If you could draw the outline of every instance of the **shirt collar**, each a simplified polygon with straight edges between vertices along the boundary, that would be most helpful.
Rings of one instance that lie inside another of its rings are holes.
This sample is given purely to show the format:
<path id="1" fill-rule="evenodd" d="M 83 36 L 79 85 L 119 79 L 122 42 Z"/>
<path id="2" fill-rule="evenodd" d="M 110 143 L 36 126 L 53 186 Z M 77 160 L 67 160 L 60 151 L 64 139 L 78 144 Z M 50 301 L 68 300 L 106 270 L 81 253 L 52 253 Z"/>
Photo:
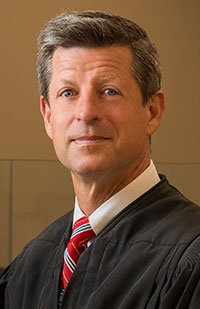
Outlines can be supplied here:
<path id="1" fill-rule="evenodd" d="M 95 233 L 98 234 L 117 214 L 127 206 L 150 189 L 160 181 L 159 177 L 154 164 L 151 160 L 149 165 L 146 170 L 130 183 L 125 187 L 110 198 L 97 208 L 89 217 L 89 221 Z M 77 198 L 75 198 L 75 204 L 73 220 L 73 224 L 79 219 L 84 216 L 85 216 L 79 207 Z"/>

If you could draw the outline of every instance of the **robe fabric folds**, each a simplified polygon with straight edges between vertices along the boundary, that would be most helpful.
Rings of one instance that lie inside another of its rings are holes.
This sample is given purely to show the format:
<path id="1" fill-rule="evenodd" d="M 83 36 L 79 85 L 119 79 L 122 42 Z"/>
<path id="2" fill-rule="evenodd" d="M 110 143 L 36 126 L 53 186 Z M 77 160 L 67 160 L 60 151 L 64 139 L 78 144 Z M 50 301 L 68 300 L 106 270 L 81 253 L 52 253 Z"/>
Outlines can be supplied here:
<path id="1" fill-rule="evenodd" d="M 170 185 L 163 175 L 161 182 L 124 209 L 99 233 L 94 241 L 84 252 L 79 259 L 76 269 L 72 275 L 66 289 L 61 305 L 61 309 L 104 309 L 108 308 L 123 309 L 153 309 L 157 308 L 164 309 L 200 309 L 200 208 L 186 198 L 176 189 Z M 61 288 L 60 283 L 64 250 L 70 238 L 73 212 L 70 212 L 52 224 L 43 232 L 26 246 L 21 253 L 8 267 L 0 278 L 0 309 L 58 309 L 58 301 Z"/>

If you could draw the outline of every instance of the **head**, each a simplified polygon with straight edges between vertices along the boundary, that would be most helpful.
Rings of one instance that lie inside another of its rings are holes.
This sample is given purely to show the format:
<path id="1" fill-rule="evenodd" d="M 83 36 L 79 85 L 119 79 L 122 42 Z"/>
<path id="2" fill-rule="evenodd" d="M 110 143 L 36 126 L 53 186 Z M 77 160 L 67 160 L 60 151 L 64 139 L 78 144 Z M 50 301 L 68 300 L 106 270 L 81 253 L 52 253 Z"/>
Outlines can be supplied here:
<path id="1" fill-rule="evenodd" d="M 161 74 L 157 50 L 149 39 L 145 31 L 139 26 L 133 22 L 118 16 L 96 11 L 86 11 L 81 13 L 64 13 L 47 23 L 45 28 L 39 37 L 38 44 L 38 75 L 40 91 L 46 102 L 49 103 L 49 86 L 51 78 L 52 64 L 52 58 L 56 49 L 60 47 L 68 48 L 75 47 L 109 47 L 113 45 L 126 46 L 130 49 L 132 56 L 131 70 L 133 77 L 137 82 L 141 90 L 144 106 L 148 99 L 161 88 Z"/>
<path id="2" fill-rule="evenodd" d="M 79 179 L 99 180 L 100 174 L 104 184 L 105 176 L 109 179 L 113 178 L 113 182 L 118 178 L 124 184 L 140 174 L 149 165 L 150 155 L 149 139 L 158 127 L 165 107 L 163 92 L 160 89 L 160 71 L 157 52 L 144 31 L 139 26 L 132 22 L 120 17 L 99 12 L 84 12 L 80 13 L 63 14 L 54 19 L 47 24 L 39 39 L 38 70 L 41 95 L 41 110 L 48 136 L 52 139 L 57 156 L 61 163 L 72 172 L 74 184 Z"/>

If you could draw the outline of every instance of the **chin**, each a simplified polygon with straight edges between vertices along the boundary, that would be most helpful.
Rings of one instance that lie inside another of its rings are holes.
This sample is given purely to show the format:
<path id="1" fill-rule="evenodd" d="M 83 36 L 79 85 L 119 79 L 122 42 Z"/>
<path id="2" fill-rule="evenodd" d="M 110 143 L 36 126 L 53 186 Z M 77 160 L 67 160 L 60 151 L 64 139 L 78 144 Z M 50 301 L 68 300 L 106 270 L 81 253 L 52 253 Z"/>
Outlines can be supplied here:
<path id="1" fill-rule="evenodd" d="M 70 171 L 75 174 L 82 176 L 90 176 L 98 174 L 102 172 L 105 172 L 105 169 L 102 169 L 102 167 L 96 167 L 92 166 L 88 167 L 87 165 L 87 167 L 71 168 Z"/>
<path id="2" fill-rule="evenodd" d="M 110 166 L 110 162 L 109 158 L 101 154 L 99 155 L 90 155 L 92 154 L 86 155 L 81 154 L 76 155 L 74 154 L 64 158 L 62 157 L 63 160 L 61 160 L 61 156 L 59 159 L 64 166 L 72 172 L 75 173 L 82 175 L 80 174 L 86 174 L 95 173 L 107 170 Z"/>
<path id="3" fill-rule="evenodd" d="M 73 165 L 64 165 L 74 174 L 76 174 L 82 176 L 90 176 L 98 174 L 102 172 L 104 172 L 109 169 L 108 163 L 105 164 L 105 162 L 103 163 L 104 162 L 99 163 L 95 162 L 95 163 L 91 161 L 86 163 L 87 162 L 79 162 L 79 164 Z"/>

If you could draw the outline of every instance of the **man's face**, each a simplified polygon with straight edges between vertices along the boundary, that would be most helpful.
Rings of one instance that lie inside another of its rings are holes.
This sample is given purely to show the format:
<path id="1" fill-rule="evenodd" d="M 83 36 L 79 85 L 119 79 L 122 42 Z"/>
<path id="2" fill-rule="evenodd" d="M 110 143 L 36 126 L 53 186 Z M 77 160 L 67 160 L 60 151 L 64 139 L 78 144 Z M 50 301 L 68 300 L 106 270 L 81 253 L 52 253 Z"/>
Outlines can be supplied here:
<path id="1" fill-rule="evenodd" d="M 149 117 L 149 108 L 142 106 L 142 97 L 140 89 L 137 83 L 131 74 L 131 54 L 128 47 L 113 46 L 104 48 L 84 48 L 80 47 L 70 48 L 58 48 L 54 53 L 52 61 L 52 75 L 49 87 L 49 98 L 50 108 L 41 100 L 43 105 L 42 110 L 46 125 L 47 133 L 53 141 L 56 153 L 60 161 L 75 175 L 85 175 L 103 173 L 114 173 L 137 169 L 138 165 L 149 156 L 149 139 L 150 131 L 148 125 Z"/>

